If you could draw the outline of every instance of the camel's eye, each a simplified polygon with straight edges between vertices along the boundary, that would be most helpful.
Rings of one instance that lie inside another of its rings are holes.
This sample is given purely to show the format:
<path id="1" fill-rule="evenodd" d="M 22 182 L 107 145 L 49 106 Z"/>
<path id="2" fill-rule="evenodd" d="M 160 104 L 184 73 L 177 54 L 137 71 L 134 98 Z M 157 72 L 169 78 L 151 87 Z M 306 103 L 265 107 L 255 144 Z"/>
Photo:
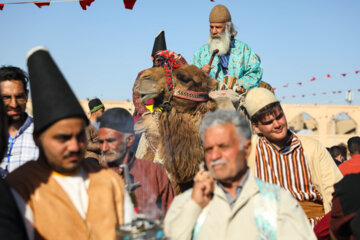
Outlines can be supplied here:
<path id="1" fill-rule="evenodd" d="M 182 73 L 177 73 L 176 75 L 177 79 L 186 83 L 190 82 L 191 80 L 192 79 Z"/>

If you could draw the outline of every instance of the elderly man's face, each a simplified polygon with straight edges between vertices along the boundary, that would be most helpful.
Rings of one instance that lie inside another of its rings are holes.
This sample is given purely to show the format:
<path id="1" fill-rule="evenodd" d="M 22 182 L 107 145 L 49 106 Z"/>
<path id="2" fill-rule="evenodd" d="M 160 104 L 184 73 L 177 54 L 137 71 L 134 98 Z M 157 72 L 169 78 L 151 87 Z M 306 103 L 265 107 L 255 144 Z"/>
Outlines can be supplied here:
<path id="1" fill-rule="evenodd" d="M 29 92 L 24 89 L 23 82 L 19 80 L 3 80 L 5 81 L 1 81 L 1 94 L 6 110 L 8 116 L 11 121 L 19 121 L 24 113 L 26 108 L 26 105 L 28 97 L 28 93 Z"/>
<path id="2" fill-rule="evenodd" d="M 223 125 L 217 125 L 207 129 L 204 136 L 204 142 L 205 158 L 209 171 L 214 178 L 222 182 L 233 182 L 241 179 L 247 168 L 247 164 L 246 160 L 249 154 L 251 144 L 249 139 L 244 144 L 239 137 L 233 124 L 228 123 Z"/>
<path id="3" fill-rule="evenodd" d="M 37 137 L 35 137 L 35 142 L 40 148 L 45 157 L 48 164 L 54 170 L 61 173 L 69 173 L 78 170 L 84 157 L 86 143 L 85 130 L 85 121 L 81 118 L 68 118 L 57 121 Z"/>
<path id="4" fill-rule="evenodd" d="M 210 23 L 210 30 L 211 36 L 217 37 L 221 37 L 219 36 L 224 32 L 226 28 L 226 24 L 224 23 Z"/>
<path id="5" fill-rule="evenodd" d="M 99 137 L 100 149 L 102 153 L 103 159 L 103 160 L 107 162 L 111 162 L 120 158 L 124 156 L 127 151 L 131 146 L 133 142 L 133 135 L 131 134 L 125 134 L 119 131 L 110 128 L 106 128 L 102 127 L 99 131 Z"/>

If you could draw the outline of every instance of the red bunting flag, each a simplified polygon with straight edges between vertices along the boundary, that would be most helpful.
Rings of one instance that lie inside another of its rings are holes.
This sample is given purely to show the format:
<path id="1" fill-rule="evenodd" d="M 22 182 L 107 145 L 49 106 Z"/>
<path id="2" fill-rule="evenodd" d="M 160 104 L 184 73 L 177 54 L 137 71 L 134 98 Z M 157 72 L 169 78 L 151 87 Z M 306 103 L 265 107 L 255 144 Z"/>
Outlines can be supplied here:
<path id="1" fill-rule="evenodd" d="M 304 98 L 305 96 L 305 94 L 300 95 Z"/>
<path id="2" fill-rule="evenodd" d="M 275 89 L 277 88 L 273 88 L 273 91 L 277 90 Z"/>
<path id="3" fill-rule="evenodd" d="M 342 76 L 345 77 L 346 75 L 346 73 L 339 74 Z"/>
<path id="4" fill-rule="evenodd" d="M 329 74 L 326 75 L 328 79 L 329 78 L 332 76 Z"/>
<path id="5" fill-rule="evenodd" d="M 283 85 L 283 87 L 288 87 L 289 83 L 286 83 L 288 84 Z"/>
<path id="6" fill-rule="evenodd" d="M 35 4 L 40 8 L 43 6 L 49 6 L 50 4 L 50 2 L 39 2 L 35 1 L 34 4 Z"/>
<path id="7" fill-rule="evenodd" d="M 355 74 L 358 74 L 359 72 L 359 70 L 355 70 Z"/>
<path id="8" fill-rule="evenodd" d="M 301 86 L 303 83 L 304 82 L 298 82 L 297 84 Z"/>
<path id="9" fill-rule="evenodd" d="M 0 10 L 3 10 L 4 6 L 4 3 L 0 3 Z"/>
<path id="10" fill-rule="evenodd" d="M 132 10 L 134 5 L 136 1 L 137 0 L 124 0 L 124 5 L 126 9 L 128 9 Z"/>
<path id="11" fill-rule="evenodd" d="M 314 77 L 310 80 L 311 82 L 316 80 L 316 78 Z"/>
<path id="12" fill-rule="evenodd" d="M 94 0 L 80 0 L 79 2 L 83 10 L 87 10 L 87 7 L 91 5 L 92 2 L 94 2 Z"/>

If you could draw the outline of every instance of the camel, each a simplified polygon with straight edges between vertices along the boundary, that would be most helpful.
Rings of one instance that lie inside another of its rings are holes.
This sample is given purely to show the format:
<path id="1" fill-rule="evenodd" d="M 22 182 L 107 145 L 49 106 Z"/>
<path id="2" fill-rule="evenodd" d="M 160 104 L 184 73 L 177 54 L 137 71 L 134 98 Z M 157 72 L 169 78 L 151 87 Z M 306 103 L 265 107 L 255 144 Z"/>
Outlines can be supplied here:
<path id="1" fill-rule="evenodd" d="M 201 138 L 198 128 L 203 117 L 210 111 L 216 110 L 217 106 L 216 102 L 208 96 L 209 92 L 216 87 L 217 81 L 208 77 L 205 73 L 195 66 L 191 65 L 186 65 L 172 70 L 170 79 L 163 67 L 158 67 L 152 68 L 144 71 L 135 90 L 140 94 L 142 103 L 154 98 L 154 109 L 153 113 L 143 115 L 141 119 L 135 124 L 135 131 L 143 131 L 146 141 L 145 153 L 140 155 L 142 159 L 158 162 L 162 164 L 169 175 L 175 190 L 178 193 L 182 192 L 191 187 L 193 178 L 199 169 L 199 164 L 204 160 L 204 153 L 202 145 Z"/>

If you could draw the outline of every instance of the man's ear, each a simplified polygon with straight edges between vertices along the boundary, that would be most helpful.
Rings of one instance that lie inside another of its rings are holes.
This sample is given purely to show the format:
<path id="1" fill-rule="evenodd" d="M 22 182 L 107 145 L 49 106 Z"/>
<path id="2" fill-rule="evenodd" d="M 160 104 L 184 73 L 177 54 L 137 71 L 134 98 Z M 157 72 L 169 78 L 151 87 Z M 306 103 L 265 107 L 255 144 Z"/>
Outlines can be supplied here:
<path id="1" fill-rule="evenodd" d="M 36 146 L 40 147 L 40 134 L 36 133 L 33 134 L 33 139 Z"/>
<path id="2" fill-rule="evenodd" d="M 27 88 L 25 92 L 26 98 L 26 103 L 28 99 L 29 90 Z"/>
<path id="3" fill-rule="evenodd" d="M 244 146 L 245 158 L 246 159 L 248 159 L 249 156 L 251 151 L 251 141 L 250 139 L 246 141 Z"/>
<path id="4" fill-rule="evenodd" d="M 258 134 L 258 133 L 262 133 L 261 132 L 258 126 L 258 123 L 252 123 L 252 126 L 254 130 L 254 132 Z"/>
<path id="5" fill-rule="evenodd" d="M 127 137 L 126 142 L 127 147 L 131 147 L 134 142 L 135 138 L 135 135 L 133 134 L 131 134 Z"/>

